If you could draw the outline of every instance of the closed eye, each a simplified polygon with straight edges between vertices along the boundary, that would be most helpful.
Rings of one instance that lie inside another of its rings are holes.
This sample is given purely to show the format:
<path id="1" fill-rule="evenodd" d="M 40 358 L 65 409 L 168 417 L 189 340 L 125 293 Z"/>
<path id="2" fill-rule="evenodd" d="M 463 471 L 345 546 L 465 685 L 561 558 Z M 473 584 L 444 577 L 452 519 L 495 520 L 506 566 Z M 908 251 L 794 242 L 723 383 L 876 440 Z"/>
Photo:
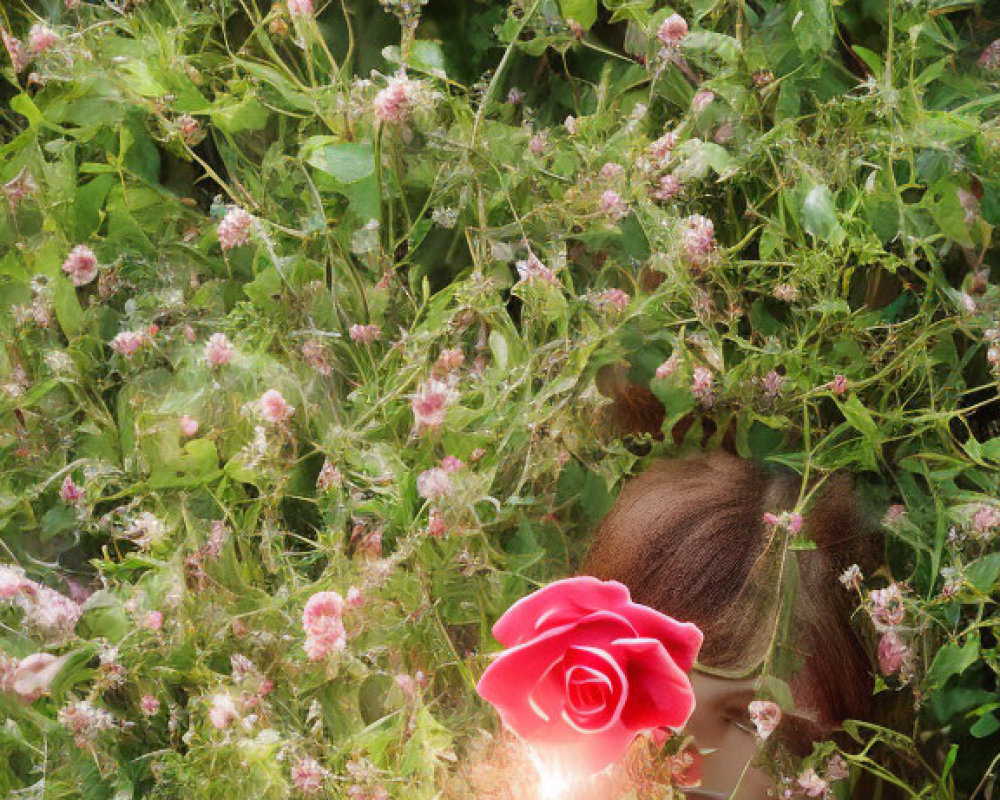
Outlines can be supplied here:
<path id="1" fill-rule="evenodd" d="M 741 730 L 752 735 L 756 735 L 757 731 L 756 726 L 754 725 L 747 709 L 734 709 L 728 711 L 726 715 L 726 720 Z"/>

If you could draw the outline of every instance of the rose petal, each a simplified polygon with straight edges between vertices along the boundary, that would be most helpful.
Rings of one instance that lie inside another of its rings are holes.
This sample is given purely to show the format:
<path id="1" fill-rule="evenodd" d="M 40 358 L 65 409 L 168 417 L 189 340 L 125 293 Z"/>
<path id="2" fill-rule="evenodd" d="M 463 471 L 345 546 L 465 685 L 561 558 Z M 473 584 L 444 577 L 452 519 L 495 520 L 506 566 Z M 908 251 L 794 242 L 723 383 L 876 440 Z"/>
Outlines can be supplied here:
<path id="1" fill-rule="evenodd" d="M 610 612 L 594 612 L 581 622 L 546 631 L 534 639 L 504 651 L 485 669 L 477 685 L 478 694 L 495 706 L 506 724 L 524 738 L 530 739 L 548 727 L 567 727 L 560 719 L 552 717 L 550 700 L 552 696 L 564 698 L 562 686 L 557 686 L 554 690 L 542 688 L 539 693 L 543 715 L 531 704 L 533 693 L 525 690 L 525 683 L 547 674 L 556 663 L 561 661 L 572 644 L 586 642 L 590 646 L 600 647 L 618 639 L 635 637 L 634 631 L 627 621 Z"/>
<path id="2" fill-rule="evenodd" d="M 618 722 L 629 696 L 630 691 L 626 674 L 615 658 L 603 649 L 589 646 L 570 646 L 563 660 L 566 684 L 563 693 L 566 700 L 562 719 L 581 733 L 590 735 L 600 733 Z M 582 713 L 570 701 L 570 684 L 581 670 L 588 675 L 604 678 L 607 683 L 607 691 L 603 693 L 606 698 L 596 709 Z"/>
<path id="3" fill-rule="evenodd" d="M 596 609 L 615 609 L 629 603 L 629 590 L 625 585 L 615 581 L 602 581 L 591 576 L 578 576 L 552 582 L 534 593 L 518 600 L 503 614 L 493 627 L 493 636 L 504 646 L 511 647 L 537 635 L 544 630 L 578 620 L 582 616 Z"/>
<path id="4" fill-rule="evenodd" d="M 660 641 L 653 639 L 618 639 L 607 647 L 608 653 L 620 664 L 627 677 L 629 692 L 629 699 L 621 714 L 622 723 L 635 731 L 658 727 L 683 728 L 695 707 L 695 697 L 688 675 L 679 667 Z"/>
<path id="5" fill-rule="evenodd" d="M 661 641 L 678 667 L 685 672 L 690 670 L 703 643 L 704 633 L 693 623 L 679 621 L 641 604 L 629 603 L 625 610 L 615 609 L 632 623 L 641 638 L 651 638 Z"/>

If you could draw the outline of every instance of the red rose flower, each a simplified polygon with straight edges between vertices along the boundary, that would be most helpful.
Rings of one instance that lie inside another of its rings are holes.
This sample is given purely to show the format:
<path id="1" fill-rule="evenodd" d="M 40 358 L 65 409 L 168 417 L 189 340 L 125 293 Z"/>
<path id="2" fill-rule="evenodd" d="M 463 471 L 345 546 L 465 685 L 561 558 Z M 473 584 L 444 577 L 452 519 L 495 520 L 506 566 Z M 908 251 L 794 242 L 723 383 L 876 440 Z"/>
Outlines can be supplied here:
<path id="1" fill-rule="evenodd" d="M 496 707 L 504 723 L 537 750 L 542 758 L 574 773 L 597 773 L 617 761 L 640 732 L 657 727 L 683 728 L 694 708 L 695 700 L 688 674 L 704 639 L 697 625 L 680 622 L 651 608 L 631 601 L 628 587 L 618 582 L 582 576 L 554 582 L 513 604 L 492 628 L 495 638 L 507 648 L 487 667 L 477 686 L 478 693 Z"/>

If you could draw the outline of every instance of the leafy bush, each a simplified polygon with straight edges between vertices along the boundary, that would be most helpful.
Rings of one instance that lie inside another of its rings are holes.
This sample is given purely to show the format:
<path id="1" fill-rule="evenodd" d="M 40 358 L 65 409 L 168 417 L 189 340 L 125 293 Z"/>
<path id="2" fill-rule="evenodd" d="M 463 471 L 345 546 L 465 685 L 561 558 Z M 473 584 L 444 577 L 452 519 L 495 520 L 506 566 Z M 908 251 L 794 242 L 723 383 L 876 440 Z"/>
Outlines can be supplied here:
<path id="1" fill-rule="evenodd" d="M 4 10 L 4 136 L 0 165 L 7 200 L 0 237 L 2 472 L 0 476 L 3 725 L 0 788 L 9 797 L 434 797 L 477 731 L 497 724 L 473 689 L 494 645 L 489 626 L 516 598 L 575 567 L 592 526 L 610 508 L 621 480 L 650 457 L 681 455 L 730 441 L 740 454 L 787 465 L 809 480 L 842 468 L 860 475 L 889 509 L 886 567 L 875 575 L 845 576 L 865 610 L 905 609 L 885 635 L 877 693 L 910 693 L 918 720 L 905 731 L 851 722 L 850 779 L 832 782 L 841 799 L 863 772 L 914 798 L 988 797 L 995 787 L 1000 737 L 997 640 L 1000 303 L 992 229 L 1000 220 L 1000 26 L 994 5 L 975 1 L 694 0 L 671 9 L 646 0 L 516 0 L 510 3 L 288 0 L 287 6 L 239 0 L 125 0 L 120 4 L 52 0 Z M 611 433 L 598 377 L 609 373 L 650 391 L 662 407 L 663 441 Z M 798 768 L 822 770 L 833 749 L 825 742 Z M 52 654 L 24 678 L 26 657 Z"/>

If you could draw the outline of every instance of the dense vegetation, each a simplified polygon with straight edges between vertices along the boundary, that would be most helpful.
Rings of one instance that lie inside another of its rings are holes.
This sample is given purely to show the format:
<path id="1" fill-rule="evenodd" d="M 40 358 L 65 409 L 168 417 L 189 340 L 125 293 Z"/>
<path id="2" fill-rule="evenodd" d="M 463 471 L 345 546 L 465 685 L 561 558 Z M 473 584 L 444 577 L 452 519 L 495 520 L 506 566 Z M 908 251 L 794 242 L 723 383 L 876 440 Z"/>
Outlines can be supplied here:
<path id="1" fill-rule="evenodd" d="M 842 468 L 857 474 L 888 511 L 885 569 L 843 581 L 880 628 L 878 691 L 912 695 L 913 727 L 850 726 L 849 777 L 834 779 L 829 742 L 787 776 L 794 796 L 846 796 L 863 772 L 918 798 L 990 798 L 1000 761 L 997 630 L 1000 583 L 1000 428 L 995 424 L 1000 355 L 1000 269 L 991 231 L 1000 221 L 1000 28 L 1000 9 L 985 0 L 691 0 L 670 8 L 652 0 L 381 0 L 125 0 L 4 3 L 0 237 L 0 715 L 0 795 L 43 798 L 434 798 L 480 729 L 496 729 L 495 715 L 473 690 L 495 644 L 489 626 L 518 596 L 571 571 L 623 478 L 649 458 L 717 447 L 727 436 L 740 454 L 788 465 L 809 481 Z M 602 421 L 616 380 L 647 388 L 662 406 L 664 439 L 617 435 Z M 794 782 L 812 768 L 819 783 Z"/>

